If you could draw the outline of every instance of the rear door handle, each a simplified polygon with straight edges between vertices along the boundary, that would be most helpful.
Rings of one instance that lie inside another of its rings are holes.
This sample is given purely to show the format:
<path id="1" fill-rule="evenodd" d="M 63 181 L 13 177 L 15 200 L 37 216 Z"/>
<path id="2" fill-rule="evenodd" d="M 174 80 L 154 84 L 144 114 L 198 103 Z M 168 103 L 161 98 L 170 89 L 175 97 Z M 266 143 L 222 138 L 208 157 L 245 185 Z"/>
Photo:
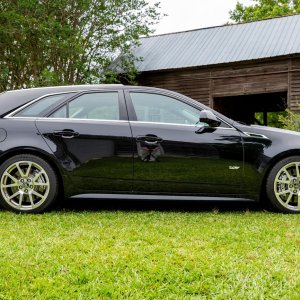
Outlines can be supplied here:
<path id="1" fill-rule="evenodd" d="M 63 138 L 73 138 L 79 136 L 79 133 L 74 131 L 70 129 L 66 129 L 62 130 L 57 130 L 53 132 L 54 137 L 55 136 L 59 136 Z"/>

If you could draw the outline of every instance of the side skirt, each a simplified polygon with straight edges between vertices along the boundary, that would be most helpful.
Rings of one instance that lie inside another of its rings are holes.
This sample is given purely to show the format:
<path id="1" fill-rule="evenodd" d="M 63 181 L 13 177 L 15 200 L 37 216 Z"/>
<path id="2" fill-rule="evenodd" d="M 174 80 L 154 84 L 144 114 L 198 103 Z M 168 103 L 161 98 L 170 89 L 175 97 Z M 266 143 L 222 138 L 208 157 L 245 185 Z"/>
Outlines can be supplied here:
<path id="1" fill-rule="evenodd" d="M 178 201 L 182 200 L 193 201 L 235 201 L 242 202 L 240 201 L 252 202 L 256 202 L 256 200 L 248 198 L 238 197 L 221 197 L 199 196 L 188 196 L 184 195 L 180 196 L 164 195 L 147 195 L 127 194 L 81 194 L 73 196 L 69 198 L 96 199 L 114 199 L 137 200 L 170 200 L 174 201 L 178 200 Z"/>

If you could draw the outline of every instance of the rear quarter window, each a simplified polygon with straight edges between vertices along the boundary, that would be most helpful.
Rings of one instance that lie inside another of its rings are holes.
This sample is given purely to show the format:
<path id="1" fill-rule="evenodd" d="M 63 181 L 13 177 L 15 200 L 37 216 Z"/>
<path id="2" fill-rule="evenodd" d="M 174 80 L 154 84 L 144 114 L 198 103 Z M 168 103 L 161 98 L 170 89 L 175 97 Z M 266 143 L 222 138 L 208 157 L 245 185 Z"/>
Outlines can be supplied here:
<path id="1" fill-rule="evenodd" d="M 13 116 L 16 117 L 41 117 L 45 115 L 47 111 L 51 110 L 52 109 L 62 101 L 65 99 L 69 98 L 70 96 L 76 94 L 74 93 L 64 93 L 62 94 L 58 94 L 46 96 L 32 103 L 20 110 L 16 112 Z"/>

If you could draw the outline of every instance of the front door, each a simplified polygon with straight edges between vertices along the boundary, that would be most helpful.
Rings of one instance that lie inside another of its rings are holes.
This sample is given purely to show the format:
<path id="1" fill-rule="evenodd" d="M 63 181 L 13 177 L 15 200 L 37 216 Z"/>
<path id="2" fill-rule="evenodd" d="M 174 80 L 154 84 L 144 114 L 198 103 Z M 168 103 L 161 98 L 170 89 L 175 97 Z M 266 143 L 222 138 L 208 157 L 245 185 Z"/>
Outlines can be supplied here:
<path id="1" fill-rule="evenodd" d="M 156 193 L 202 195 L 227 195 L 240 193 L 243 177 L 243 148 L 239 131 L 224 123 L 218 128 L 210 130 L 199 130 L 203 125 L 199 124 L 199 108 L 172 97 L 151 92 L 132 91 L 127 93 L 126 97 L 128 109 L 130 114 L 130 123 L 133 135 L 135 147 L 134 162 L 134 191 L 138 193 Z"/>
<path id="2" fill-rule="evenodd" d="M 132 136 L 126 112 L 122 111 L 123 94 L 117 92 L 90 92 L 82 94 L 76 98 L 63 105 L 54 112 L 47 118 L 41 118 L 36 120 L 36 126 L 55 155 L 69 175 L 76 187 L 86 191 L 97 192 L 113 192 L 131 191 L 132 187 Z"/>

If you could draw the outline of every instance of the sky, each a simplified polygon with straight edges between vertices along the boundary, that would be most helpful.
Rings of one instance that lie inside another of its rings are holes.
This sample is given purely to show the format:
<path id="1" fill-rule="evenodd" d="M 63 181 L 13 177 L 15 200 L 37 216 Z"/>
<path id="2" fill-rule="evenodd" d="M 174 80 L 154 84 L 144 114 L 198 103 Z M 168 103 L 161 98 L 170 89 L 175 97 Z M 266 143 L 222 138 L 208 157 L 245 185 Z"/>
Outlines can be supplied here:
<path id="1" fill-rule="evenodd" d="M 154 26 L 155 32 L 154 34 L 160 34 L 181 31 L 183 31 L 201 28 L 222 25 L 229 21 L 229 11 L 234 8 L 238 0 L 148 0 L 149 3 L 152 4 L 159 1 L 161 4 L 161 12 L 167 14 L 158 24 Z M 239 0 L 243 4 L 248 5 L 254 3 L 250 0 Z"/>

